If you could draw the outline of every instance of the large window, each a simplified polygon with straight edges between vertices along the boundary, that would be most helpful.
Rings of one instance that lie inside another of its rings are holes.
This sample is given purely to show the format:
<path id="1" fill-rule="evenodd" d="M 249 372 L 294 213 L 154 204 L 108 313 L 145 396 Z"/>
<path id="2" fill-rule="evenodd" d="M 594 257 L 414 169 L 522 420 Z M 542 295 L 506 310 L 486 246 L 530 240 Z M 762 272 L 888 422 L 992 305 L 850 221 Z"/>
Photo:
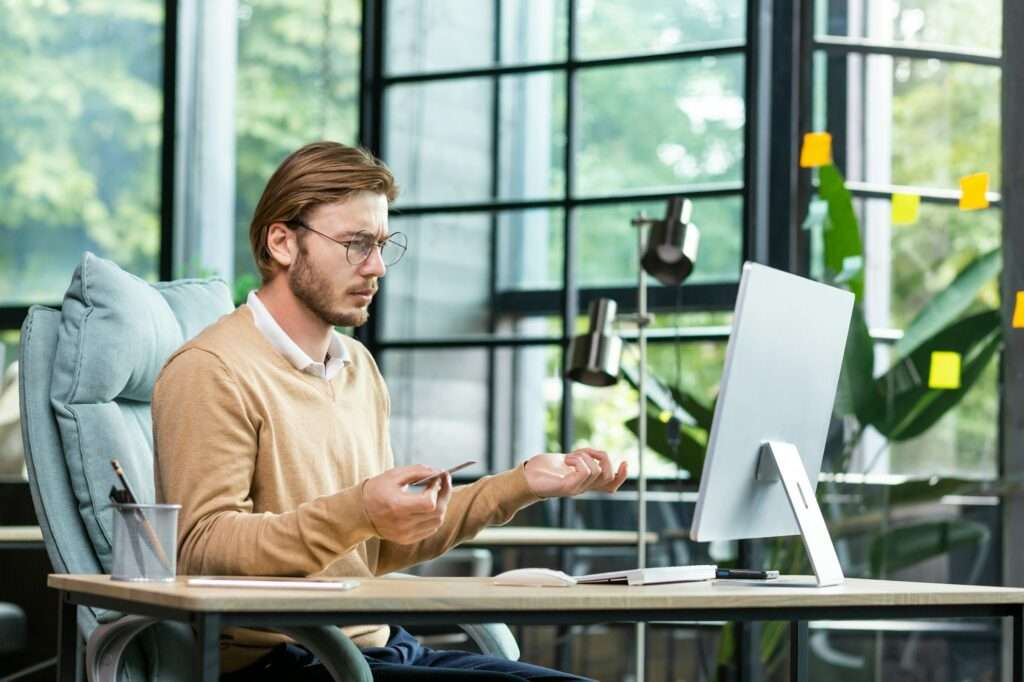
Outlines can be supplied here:
<path id="1" fill-rule="evenodd" d="M 865 314 L 870 328 L 903 330 L 934 296 L 943 291 L 970 260 L 999 246 L 1002 222 L 998 199 L 988 209 L 966 212 L 956 207 L 960 177 L 986 171 L 993 192 L 1001 186 L 1001 0 L 934 2 L 917 0 L 895 3 L 870 0 L 820 2 L 817 6 L 813 88 L 813 128 L 831 131 L 836 142 L 835 157 L 855 197 L 865 247 L 866 267 Z M 998 363 L 993 362 L 960 405 L 918 438 L 891 443 L 872 433 L 866 437 L 854 467 L 874 473 L 995 477 L 998 472 Z M 919 194 L 922 206 L 914 223 L 892 225 L 891 193 Z M 999 294 L 995 279 L 979 298 L 978 306 L 996 307 Z M 887 369 L 891 354 L 885 342 L 876 348 L 878 370 Z"/>
<path id="2" fill-rule="evenodd" d="M 373 125 L 381 151 L 403 189 L 392 218 L 392 228 L 410 234 L 410 253 L 386 276 L 371 337 L 392 391 L 396 454 L 402 462 L 455 463 L 470 451 L 488 453 L 478 472 L 504 469 L 535 452 L 590 443 L 635 461 L 635 445 L 625 423 L 637 413 L 635 392 L 625 384 L 599 393 L 563 382 L 563 349 L 582 324 L 586 301 L 599 294 L 617 299 L 621 310 L 635 309 L 638 254 L 631 219 L 640 211 L 661 216 L 667 196 L 682 193 L 694 200 L 694 219 L 703 233 L 697 269 L 680 295 L 652 282 L 651 299 L 657 310 L 717 308 L 731 299 L 746 252 L 744 235 L 747 62 L 745 2 L 510 1 L 482 2 L 391 0 L 381 5 L 382 62 L 371 76 L 378 98 Z M 688 382 L 710 402 L 721 367 L 722 341 L 704 341 L 696 346 L 652 352 L 652 367 L 669 381 Z M 662 474 L 675 475 L 675 468 L 656 456 Z"/>
<path id="3" fill-rule="evenodd" d="M 5 326 L 17 326 L 27 304 L 59 302 L 83 251 L 88 250 L 112 259 L 131 272 L 150 279 L 158 277 L 160 250 L 160 157 L 163 115 L 162 82 L 164 7 L 160 0 L 105 0 L 89 3 L 4 3 L 0 27 L 0 197 L 0 305 L 7 310 Z"/>
<path id="4" fill-rule="evenodd" d="M 1000 247 L 1003 215 L 998 195 L 1002 182 L 1002 0 L 818 0 L 814 7 L 811 80 L 804 85 L 810 101 L 809 129 L 833 134 L 833 158 L 852 194 L 864 249 L 864 318 L 873 334 L 876 376 L 903 362 L 901 335 L 975 258 Z M 958 404 L 918 436 L 889 438 L 868 427 L 848 460 L 831 459 L 836 480 L 819 487 L 847 576 L 990 584 L 1012 579 L 1002 573 L 1000 541 L 1003 501 L 996 495 L 972 494 L 1000 476 L 999 420 L 1000 416 L 999 361 L 993 358 Z M 968 651 L 967 638 L 978 645 L 965 660 L 978 674 L 998 677 L 999 628 L 991 623 L 974 623 L 975 634 L 967 635 L 967 623 L 933 623 L 931 635 L 917 629 L 910 638 L 890 633 L 860 634 L 856 624 L 817 624 L 823 655 L 857 651 L 861 660 L 832 658 L 831 668 L 868 669 L 868 661 L 898 676 L 885 662 L 898 655 L 907 660 L 915 646 L 931 646 L 943 670 L 956 671 L 955 651 Z M 965 212 L 958 207 L 961 177 L 983 172 L 990 174 L 991 207 Z M 962 313 L 999 308 L 999 284 L 994 273 Z M 894 219 L 893 194 L 919 196 L 920 209 Z M 893 390 L 883 409 L 897 411 L 908 396 Z"/>
<path id="5" fill-rule="evenodd" d="M 356 331 L 377 356 L 392 393 L 392 434 L 398 463 L 455 464 L 472 455 L 482 462 L 469 476 L 504 470 L 536 452 L 594 445 L 635 464 L 636 393 L 627 380 L 605 390 L 578 386 L 563 379 L 568 342 L 587 327 L 586 306 L 595 297 L 613 297 L 625 313 L 635 310 L 638 253 L 633 216 L 662 214 L 668 196 L 690 197 L 703 239 L 695 273 L 680 290 L 651 283 L 649 299 L 656 314 L 648 356 L 656 384 L 692 395 L 694 413 L 707 418 L 718 389 L 738 277 L 747 258 L 807 275 L 816 271 L 810 234 L 800 229 L 819 175 L 796 167 L 800 133 L 829 131 L 834 160 L 851 192 L 865 250 L 865 317 L 873 336 L 876 374 L 891 366 L 901 333 L 974 257 L 1000 247 L 1014 203 L 997 195 L 1019 149 L 1004 155 L 1006 86 L 1020 81 L 1020 67 L 1003 54 L 1001 18 L 1018 5 L 1008 0 L 776 0 L 116 0 L 63 2 L 0 2 L 0 320 L 1 370 L 17 358 L 18 329 L 31 303 L 58 303 L 83 250 L 92 250 L 147 280 L 218 273 L 231 281 L 239 298 L 257 283 L 248 244 L 248 224 L 265 181 L 289 152 L 319 138 L 362 143 L 389 162 L 402 189 L 390 226 L 409 235 L 410 251 L 386 276 L 369 325 Z M 867 430 L 848 461 L 838 456 L 851 432 L 841 418 L 833 424 L 821 495 L 848 575 L 967 582 L 1014 582 L 998 560 L 1017 551 L 999 539 L 1013 502 L 999 496 L 1000 473 L 1020 469 L 1018 448 L 999 450 L 999 423 L 1020 424 L 1021 406 L 1001 402 L 1000 367 L 992 361 L 956 408 L 915 438 L 894 441 Z M 694 475 L 668 450 L 663 429 L 652 437 L 646 471 L 652 478 L 651 528 L 684 537 Z M 900 635 L 864 638 L 829 623 L 815 626 L 822 678 L 840 666 L 882 669 Z M 535 505 L 529 521 L 632 528 L 635 506 L 629 484 L 614 497 L 593 495 L 559 507 Z M 980 171 L 990 174 L 991 207 L 968 213 L 957 208 L 959 178 Z M 697 563 L 708 549 L 677 539 L 651 548 L 653 560 Z M 918 194 L 921 208 L 912 225 L 892 223 L 892 194 Z M 994 280 L 963 311 L 1000 305 Z M 970 634 L 987 647 L 999 637 L 984 625 Z M 925 642 L 929 651 L 963 642 L 952 637 Z M 627 341 L 624 365 L 635 372 L 636 346 Z M 781 544 L 743 545 L 774 552 Z M 715 547 L 727 561 L 736 547 Z M 613 560 L 636 561 L 631 549 Z"/>
<path id="6" fill-rule="evenodd" d="M 304 144 L 322 139 L 354 144 L 356 140 L 361 9 L 359 0 L 261 0 L 239 3 L 237 19 L 238 32 L 235 129 L 234 270 L 239 295 L 248 285 L 256 286 L 256 272 L 248 241 L 249 224 L 261 192 L 273 171 L 288 154 Z"/>

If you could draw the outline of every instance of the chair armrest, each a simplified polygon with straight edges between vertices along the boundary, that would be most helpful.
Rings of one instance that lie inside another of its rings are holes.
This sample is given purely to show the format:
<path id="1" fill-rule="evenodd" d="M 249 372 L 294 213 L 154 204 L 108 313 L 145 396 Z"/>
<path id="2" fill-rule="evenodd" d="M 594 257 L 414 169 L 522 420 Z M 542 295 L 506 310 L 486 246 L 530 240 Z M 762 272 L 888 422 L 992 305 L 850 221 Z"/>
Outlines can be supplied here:
<path id="1" fill-rule="evenodd" d="M 457 624 L 474 642 L 483 654 L 502 658 L 514 661 L 519 660 L 521 653 L 514 636 L 508 626 L 502 623 L 487 623 L 485 624 Z M 384 577 L 405 578 L 417 578 L 418 576 L 406 573 L 393 572 Z"/>
<path id="2" fill-rule="evenodd" d="M 119 620 L 98 626 L 89 639 L 86 648 L 86 669 L 88 682 L 116 682 L 127 649 L 137 636 L 151 626 L 159 623 L 176 631 L 182 644 L 193 641 L 193 634 L 190 626 L 141 616 L 125 616 Z M 317 655 L 333 678 L 339 682 L 372 682 L 372 677 L 369 666 L 357 647 L 339 628 L 332 626 L 296 626 L 272 628 L 291 637 Z"/>
<path id="3" fill-rule="evenodd" d="M 147 628 L 160 621 L 153 618 L 138 616 L 126 616 L 115 621 L 97 626 L 89 637 L 86 646 L 86 678 L 88 682 L 115 682 L 125 651 L 134 638 Z"/>
<path id="4" fill-rule="evenodd" d="M 483 654 L 502 658 L 512 661 L 519 660 L 520 650 L 514 636 L 508 626 L 502 623 L 489 623 L 485 624 L 458 624 L 476 644 Z"/>
<path id="5" fill-rule="evenodd" d="M 372 682 L 372 675 L 369 665 L 360 650 L 340 628 L 333 626 L 290 626 L 272 628 L 291 637 L 304 646 L 317 656 L 337 682 Z"/>

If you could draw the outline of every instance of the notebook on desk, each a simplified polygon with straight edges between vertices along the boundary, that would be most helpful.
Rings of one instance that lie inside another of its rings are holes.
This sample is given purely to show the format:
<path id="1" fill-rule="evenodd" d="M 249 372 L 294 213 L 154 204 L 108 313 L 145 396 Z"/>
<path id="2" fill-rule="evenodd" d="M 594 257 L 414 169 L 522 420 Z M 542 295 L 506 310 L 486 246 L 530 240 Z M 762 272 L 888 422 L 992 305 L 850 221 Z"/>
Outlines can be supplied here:
<path id="1" fill-rule="evenodd" d="M 349 579 L 327 578 L 261 577 L 241 576 L 200 576 L 186 579 L 187 585 L 201 587 L 234 587 L 264 589 L 332 590 L 351 590 L 360 585 L 358 581 Z"/>
<path id="2" fill-rule="evenodd" d="M 645 585 L 681 582 L 690 582 L 711 580 L 716 577 L 716 565 L 685 565 L 675 566 L 624 570 L 576 576 L 576 584 L 612 584 Z"/>

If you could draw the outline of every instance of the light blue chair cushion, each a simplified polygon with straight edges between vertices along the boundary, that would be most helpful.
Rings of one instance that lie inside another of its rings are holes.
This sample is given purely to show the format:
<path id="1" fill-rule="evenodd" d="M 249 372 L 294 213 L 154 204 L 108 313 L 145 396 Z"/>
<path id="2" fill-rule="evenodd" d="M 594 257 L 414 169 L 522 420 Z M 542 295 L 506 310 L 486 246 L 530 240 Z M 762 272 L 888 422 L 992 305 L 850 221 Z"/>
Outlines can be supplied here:
<path id="1" fill-rule="evenodd" d="M 111 571 L 111 520 L 108 493 L 116 479 L 109 460 L 119 459 L 136 494 L 145 502 L 154 501 L 153 452 L 150 404 L 154 381 L 169 355 L 187 340 L 234 308 L 228 286 L 220 279 L 188 280 L 151 284 L 86 251 L 63 300 L 50 395 L 79 512 L 104 572 Z"/>

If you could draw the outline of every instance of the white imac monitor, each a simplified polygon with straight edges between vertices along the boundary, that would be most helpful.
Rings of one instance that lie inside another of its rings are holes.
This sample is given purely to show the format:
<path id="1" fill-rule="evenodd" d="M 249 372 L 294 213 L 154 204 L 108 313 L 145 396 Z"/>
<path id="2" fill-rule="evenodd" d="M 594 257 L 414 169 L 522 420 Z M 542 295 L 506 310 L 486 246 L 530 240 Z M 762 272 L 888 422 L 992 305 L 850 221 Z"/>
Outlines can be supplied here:
<path id="1" fill-rule="evenodd" d="M 695 541 L 746 539 L 801 534 L 819 586 L 842 584 L 844 577 L 814 494 L 836 393 L 854 300 L 852 293 L 758 264 L 746 263 L 743 268 L 718 401 L 715 408 L 691 534 Z"/>

